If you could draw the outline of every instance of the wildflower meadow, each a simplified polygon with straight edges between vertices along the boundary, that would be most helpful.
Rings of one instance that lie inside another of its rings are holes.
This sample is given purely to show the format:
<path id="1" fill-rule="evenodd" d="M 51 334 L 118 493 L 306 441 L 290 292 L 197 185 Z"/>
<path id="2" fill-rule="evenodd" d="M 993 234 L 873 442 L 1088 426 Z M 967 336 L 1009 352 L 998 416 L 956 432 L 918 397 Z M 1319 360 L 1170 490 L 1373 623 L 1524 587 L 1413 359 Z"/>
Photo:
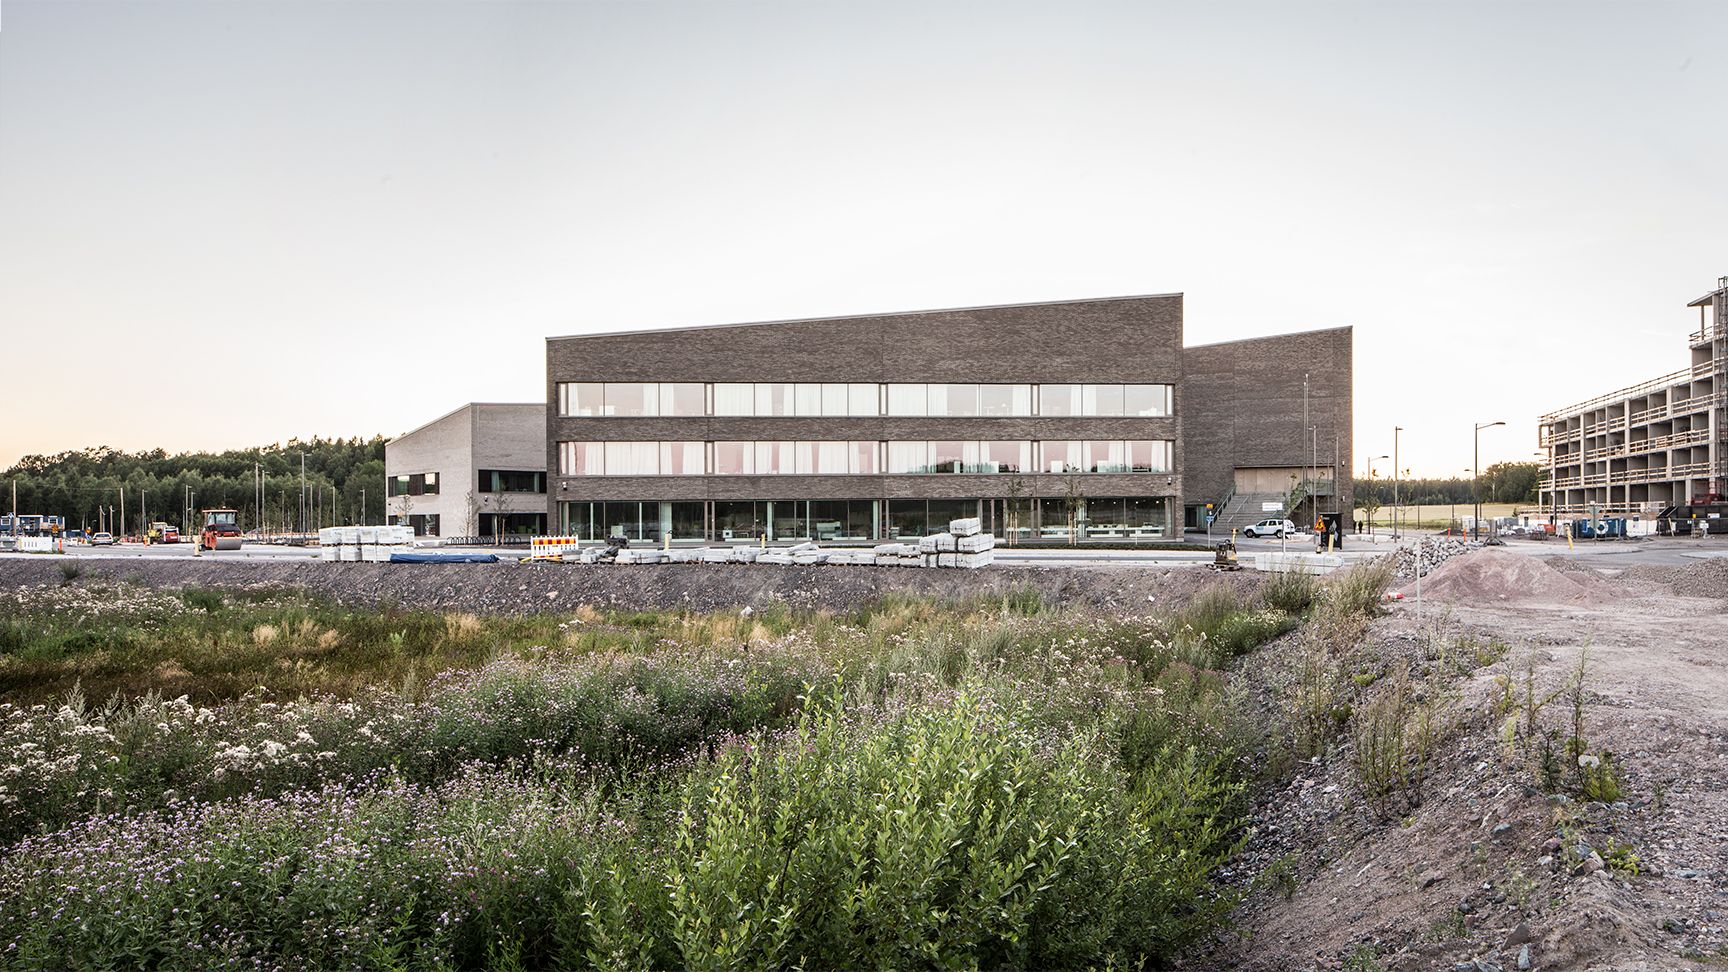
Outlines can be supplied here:
<path id="1" fill-rule="evenodd" d="M 1228 699 L 1226 672 L 1236 659 L 1297 627 L 1306 606 L 1217 588 L 1157 617 L 1109 617 L 1050 606 L 1033 594 L 952 604 L 896 597 L 846 613 L 760 608 L 711 615 L 577 610 L 525 618 L 346 608 L 288 592 L 147 591 L 123 584 L 15 590 L 0 601 L 0 968 L 589 969 L 1107 968 L 1158 965 L 1219 927 L 1235 900 L 1217 874 L 1243 840 L 1240 821 L 1265 730 Z"/>

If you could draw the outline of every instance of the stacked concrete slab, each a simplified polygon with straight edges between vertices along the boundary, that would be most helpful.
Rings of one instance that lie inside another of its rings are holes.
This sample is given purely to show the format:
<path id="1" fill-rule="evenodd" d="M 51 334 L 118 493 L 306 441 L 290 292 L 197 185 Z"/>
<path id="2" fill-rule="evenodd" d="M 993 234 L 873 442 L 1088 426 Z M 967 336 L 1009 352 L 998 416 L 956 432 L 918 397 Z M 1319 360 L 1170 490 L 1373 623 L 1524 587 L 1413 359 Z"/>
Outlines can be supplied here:
<path id="1" fill-rule="evenodd" d="M 320 558 L 325 561 L 338 562 L 388 562 L 393 553 L 410 551 L 414 544 L 414 531 L 410 526 L 344 526 L 321 528 L 319 532 Z"/>

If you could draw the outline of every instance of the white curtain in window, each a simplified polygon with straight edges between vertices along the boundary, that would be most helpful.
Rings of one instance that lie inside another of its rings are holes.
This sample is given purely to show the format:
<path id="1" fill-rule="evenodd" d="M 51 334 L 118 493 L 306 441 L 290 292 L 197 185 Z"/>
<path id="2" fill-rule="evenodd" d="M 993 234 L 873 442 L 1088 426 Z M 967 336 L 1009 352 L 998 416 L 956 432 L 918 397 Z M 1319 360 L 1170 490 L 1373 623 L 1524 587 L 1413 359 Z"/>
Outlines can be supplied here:
<path id="1" fill-rule="evenodd" d="M 888 384 L 887 403 L 887 414 L 891 416 L 922 416 L 927 414 L 926 389 L 924 384 L 897 384 Z"/>
<path id="2" fill-rule="evenodd" d="M 660 456 L 659 463 L 660 473 L 664 475 L 700 475 L 704 473 L 704 443 L 700 441 L 668 441 L 659 443 Z"/>
<path id="3" fill-rule="evenodd" d="M 755 414 L 754 386 L 749 383 L 714 383 L 714 415 L 719 416 L 751 416 Z"/>
<path id="4" fill-rule="evenodd" d="M 902 473 L 919 473 L 928 471 L 928 444 L 923 441 L 888 442 L 887 457 L 887 472 L 891 474 Z"/>
<path id="5" fill-rule="evenodd" d="M 849 467 L 850 442 L 842 441 L 823 441 L 816 444 L 816 472 L 827 474 L 844 474 L 852 471 Z"/>

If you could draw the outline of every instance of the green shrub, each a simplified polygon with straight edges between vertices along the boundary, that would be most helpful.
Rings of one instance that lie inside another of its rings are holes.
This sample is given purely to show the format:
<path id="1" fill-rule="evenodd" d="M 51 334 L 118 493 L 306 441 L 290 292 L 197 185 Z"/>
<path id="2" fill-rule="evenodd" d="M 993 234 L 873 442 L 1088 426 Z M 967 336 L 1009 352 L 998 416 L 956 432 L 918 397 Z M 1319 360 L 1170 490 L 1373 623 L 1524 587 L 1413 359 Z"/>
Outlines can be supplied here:
<path id="1" fill-rule="evenodd" d="M 1361 789 L 1371 805 L 1384 813 L 1396 809 L 1397 799 L 1415 803 L 1418 788 L 1427 773 L 1443 727 L 1442 701 L 1418 699 L 1405 672 L 1399 671 L 1356 712 L 1352 765 Z"/>
<path id="2" fill-rule="evenodd" d="M 949 706 L 874 725 L 826 700 L 784 738 L 749 735 L 695 766 L 577 790 L 550 764 L 523 776 L 475 768 L 432 789 L 387 776 L 281 797 L 199 804 L 171 812 L 102 817 L 75 831 L 29 839 L 0 862 L 0 882 L 13 906 L 0 911 L 0 939 L 11 944 L 7 962 L 24 967 L 61 964 L 67 954 L 94 968 L 173 965 L 190 950 L 262 967 L 791 969 L 796 968 L 1072 968 L 1158 964 L 1220 923 L 1235 899 L 1214 889 L 1211 873 L 1240 847 L 1229 808 L 1237 794 L 1194 749 L 1165 749 L 1151 771 L 1132 784 L 1093 732 L 1059 742 L 1032 729 L 1025 715 L 963 693 Z"/>
<path id="3" fill-rule="evenodd" d="M 1285 571 L 1271 574 L 1261 587 L 1261 598 L 1266 607 L 1298 616 L 1309 609 L 1318 596 L 1319 586 L 1314 575 L 1297 571 Z"/>
<path id="4" fill-rule="evenodd" d="M 1358 564 L 1332 576 L 1324 585 L 1322 597 L 1328 608 L 1346 617 L 1375 617 L 1385 612 L 1384 595 L 1394 579 L 1394 566 L 1388 558 L 1380 558 L 1373 561 Z"/>

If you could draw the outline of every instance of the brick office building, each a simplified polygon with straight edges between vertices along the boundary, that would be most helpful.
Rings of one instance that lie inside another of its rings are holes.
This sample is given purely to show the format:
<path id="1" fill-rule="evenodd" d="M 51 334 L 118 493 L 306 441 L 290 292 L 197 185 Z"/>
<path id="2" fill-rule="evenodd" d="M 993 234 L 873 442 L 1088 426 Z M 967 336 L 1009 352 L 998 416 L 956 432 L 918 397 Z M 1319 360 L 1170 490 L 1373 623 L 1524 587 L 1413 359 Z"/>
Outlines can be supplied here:
<path id="1" fill-rule="evenodd" d="M 1261 502 L 1299 481 L 1327 507 L 1349 510 L 1351 334 L 1349 327 L 1184 350 L 1181 294 L 569 336 L 547 339 L 546 434 L 549 528 L 588 539 L 622 534 L 634 540 L 873 539 L 924 534 L 959 516 L 981 516 L 998 535 L 1048 539 L 1147 540 L 1177 535 L 1211 503 L 1228 519 L 1259 518 Z"/>

